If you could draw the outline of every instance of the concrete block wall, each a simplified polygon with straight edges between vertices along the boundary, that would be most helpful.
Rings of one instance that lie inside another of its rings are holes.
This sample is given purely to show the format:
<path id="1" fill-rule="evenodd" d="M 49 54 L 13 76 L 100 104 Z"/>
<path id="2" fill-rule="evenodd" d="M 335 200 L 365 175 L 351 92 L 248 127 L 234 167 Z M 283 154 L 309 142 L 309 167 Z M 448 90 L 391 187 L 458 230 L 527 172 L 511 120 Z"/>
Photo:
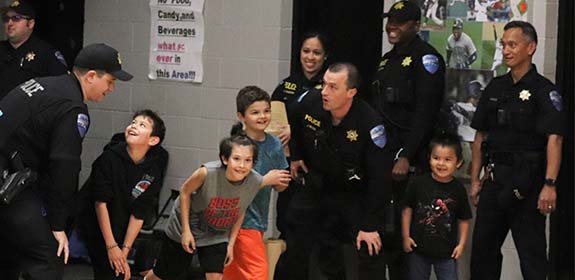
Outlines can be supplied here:
<path id="1" fill-rule="evenodd" d="M 165 81 L 151 81 L 147 79 L 150 36 L 150 15 L 149 2 L 145 0 L 85 0 L 84 45 L 101 41 L 116 48 L 121 54 L 124 68 L 135 76 L 131 82 L 116 82 L 116 91 L 99 104 L 89 103 L 92 122 L 89 132 L 85 140 L 82 158 L 82 182 L 89 176 L 91 165 L 113 133 L 122 131 L 129 122 L 134 111 L 145 108 L 156 110 L 166 122 L 167 134 L 163 145 L 170 152 L 170 161 L 162 199 L 167 198 L 170 189 L 177 189 L 190 174 L 204 162 L 217 159 L 219 139 L 229 135 L 229 130 L 236 119 L 235 106 L 235 97 L 239 89 L 247 85 L 257 85 L 271 93 L 280 80 L 289 75 L 292 16 L 292 0 L 205 0 L 205 40 L 203 56 L 204 70 L 204 82 L 196 84 Z"/>

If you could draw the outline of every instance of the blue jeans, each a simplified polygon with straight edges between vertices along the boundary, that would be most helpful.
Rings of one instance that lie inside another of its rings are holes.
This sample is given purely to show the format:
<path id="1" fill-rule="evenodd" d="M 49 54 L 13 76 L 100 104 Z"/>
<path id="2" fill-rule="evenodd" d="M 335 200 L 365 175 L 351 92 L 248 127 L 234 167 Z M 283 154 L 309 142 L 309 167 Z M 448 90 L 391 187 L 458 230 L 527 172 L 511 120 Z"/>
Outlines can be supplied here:
<path id="1" fill-rule="evenodd" d="M 431 267 L 433 266 L 436 275 L 438 280 L 457 280 L 457 269 L 456 260 L 451 258 L 437 258 L 427 257 L 413 252 L 408 254 L 408 263 L 409 267 L 408 272 L 408 280 L 430 280 Z"/>

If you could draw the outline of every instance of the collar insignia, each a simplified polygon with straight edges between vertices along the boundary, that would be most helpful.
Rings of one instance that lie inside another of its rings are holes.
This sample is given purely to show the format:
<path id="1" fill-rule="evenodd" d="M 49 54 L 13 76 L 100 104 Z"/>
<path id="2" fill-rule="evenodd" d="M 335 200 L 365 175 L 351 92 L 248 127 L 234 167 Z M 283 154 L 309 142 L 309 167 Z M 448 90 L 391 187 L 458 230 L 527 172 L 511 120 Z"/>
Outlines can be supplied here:
<path id="1" fill-rule="evenodd" d="M 411 56 L 407 56 L 409 57 L 405 57 L 402 62 L 402 66 L 406 67 L 410 66 L 410 65 L 412 61 L 412 60 Z"/>
<path id="2" fill-rule="evenodd" d="M 35 59 L 35 55 L 37 55 L 32 51 L 30 51 L 30 52 L 26 54 L 25 59 L 29 62 Z"/>
<path id="3" fill-rule="evenodd" d="M 519 98 L 523 101 L 525 101 L 529 100 L 529 99 L 531 95 L 531 93 L 527 90 L 522 90 L 519 94 Z"/>
<path id="4" fill-rule="evenodd" d="M 351 142 L 357 141 L 358 135 L 357 131 L 355 130 L 349 130 L 345 133 L 347 133 L 347 139 Z"/>

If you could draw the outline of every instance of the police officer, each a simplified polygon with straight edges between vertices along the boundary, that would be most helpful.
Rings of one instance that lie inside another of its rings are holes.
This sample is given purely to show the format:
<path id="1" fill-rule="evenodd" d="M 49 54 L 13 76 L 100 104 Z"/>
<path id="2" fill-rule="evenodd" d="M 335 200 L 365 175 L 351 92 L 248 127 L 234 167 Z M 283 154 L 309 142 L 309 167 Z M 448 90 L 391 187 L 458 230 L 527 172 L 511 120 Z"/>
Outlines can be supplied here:
<path id="1" fill-rule="evenodd" d="M 70 215 L 69 209 L 78 186 L 82 141 L 88 130 L 90 121 L 85 101 L 98 102 L 113 91 L 116 79 L 127 81 L 133 76 L 122 70 L 120 56 L 116 50 L 104 44 L 92 44 L 81 50 L 76 59 L 72 74 L 32 79 L 13 89 L 0 103 L 0 168 L 11 173 L 16 172 L 23 167 L 29 168 L 38 174 L 36 181 L 9 201 L 0 205 L 0 279 L 18 279 L 18 270 L 26 273 L 30 279 L 62 279 L 63 264 L 67 262 L 69 253 L 68 240 L 65 233 L 66 221 Z M 16 165 L 11 159 L 17 152 L 22 162 Z"/>
<path id="2" fill-rule="evenodd" d="M 385 155 L 386 131 L 378 114 L 364 100 L 353 97 L 357 94 L 359 75 L 354 65 L 347 63 L 337 63 L 330 66 L 323 77 L 324 85 L 321 94 L 315 94 L 305 98 L 294 118 L 292 131 L 293 136 L 290 141 L 291 159 L 290 168 L 293 176 L 297 178 L 303 170 L 306 174 L 304 178 L 306 187 L 314 189 L 318 212 L 314 230 L 313 242 L 318 250 L 319 270 L 330 279 L 346 279 L 343 277 L 357 277 L 357 266 L 353 259 L 356 254 L 353 248 L 343 246 L 352 242 L 360 253 L 360 265 L 370 262 L 370 256 L 380 255 L 381 243 L 380 233 L 382 218 L 384 189 L 387 184 L 381 170 Z M 377 274 L 377 268 L 368 264 L 362 272 L 366 274 L 362 279 L 379 279 L 384 276 Z M 315 275 L 310 275 L 310 279 L 317 279 Z"/>
<path id="3" fill-rule="evenodd" d="M 302 189 L 296 181 L 292 180 L 289 188 L 278 194 L 277 205 L 277 227 L 281 233 L 280 238 L 285 240 L 290 249 L 282 254 L 276 265 L 274 276 L 275 280 L 288 279 L 303 279 L 307 273 L 306 267 L 302 267 L 300 252 L 305 252 L 308 245 L 306 241 L 308 234 L 305 219 L 307 215 L 297 210 L 307 208 L 301 203 L 301 197 L 306 195 L 302 193 L 294 194 Z M 321 88 L 322 81 L 329 49 L 326 37 L 322 34 L 314 31 L 304 33 L 301 41 L 299 61 L 301 65 L 300 70 L 281 81 L 272 94 L 272 101 L 282 101 L 285 105 L 289 120 L 301 100 L 311 92 L 316 94 L 320 93 L 316 89 Z M 289 125 L 277 136 L 286 144 L 290 137 Z M 297 199 L 292 200 L 295 194 Z"/>
<path id="4" fill-rule="evenodd" d="M 393 49 L 385 54 L 379 63 L 372 87 L 371 103 L 382 116 L 385 126 L 389 133 L 389 148 L 396 154 L 388 160 L 394 160 L 393 169 L 384 172 L 394 179 L 393 194 L 389 209 L 395 209 L 395 214 L 387 219 L 390 225 L 396 224 L 387 228 L 389 241 L 384 243 L 384 256 L 389 266 L 391 279 L 402 279 L 404 266 L 401 244 L 400 216 L 401 208 L 398 202 L 402 200 L 407 176 L 409 172 L 420 172 L 428 169 L 426 148 L 432 135 L 444 94 L 445 72 L 445 64 L 441 55 L 431 46 L 418 36 L 421 13 L 420 8 L 414 3 L 410 1 L 399 1 L 389 8 L 389 12 L 383 15 L 388 18 L 385 27 L 389 43 L 393 44 Z M 386 211 L 390 216 L 392 211 Z"/>
<path id="5" fill-rule="evenodd" d="M 510 229 L 519 255 L 521 271 L 524 279 L 546 279 L 547 263 L 546 252 L 545 215 L 553 212 L 556 206 L 556 198 L 555 181 L 560 168 L 562 143 L 565 130 L 565 115 L 560 94 L 553 83 L 538 73 L 531 59 L 537 47 L 537 35 L 533 26 L 529 23 L 521 21 L 511 21 L 504 28 L 504 33 L 501 39 L 504 61 L 510 69 L 509 73 L 493 79 L 483 92 L 471 125 L 477 130 L 472 150 L 471 189 L 471 200 L 477 207 L 477 214 L 473 237 L 471 263 L 471 279 L 500 279 L 502 260 L 501 247 Z M 488 167 L 483 182 L 478 178 L 483 165 Z"/>
<path id="6" fill-rule="evenodd" d="M 4 26 L 4 30 L 7 40 L 0 42 L 0 81 L 0 100 L 12 89 L 22 83 L 34 77 L 53 76 L 64 74 L 67 72 L 67 66 L 64 58 L 62 54 L 47 43 L 39 39 L 32 34 L 35 24 L 35 11 L 32 6 L 23 0 L 18 0 L 12 2 L 2 15 L 2 21 Z"/>

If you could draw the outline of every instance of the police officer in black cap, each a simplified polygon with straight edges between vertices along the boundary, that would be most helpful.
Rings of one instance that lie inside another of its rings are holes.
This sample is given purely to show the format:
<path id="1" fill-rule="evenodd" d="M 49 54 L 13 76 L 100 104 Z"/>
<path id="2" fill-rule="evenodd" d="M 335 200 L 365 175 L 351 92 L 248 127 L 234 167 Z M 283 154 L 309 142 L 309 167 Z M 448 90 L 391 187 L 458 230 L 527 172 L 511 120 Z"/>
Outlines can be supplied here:
<path id="1" fill-rule="evenodd" d="M 64 232 L 74 194 L 78 188 L 78 177 L 81 165 L 80 160 L 82 141 L 88 130 L 90 123 L 90 119 L 85 101 L 99 102 L 104 96 L 113 92 L 116 79 L 127 81 L 133 77 L 122 69 L 120 55 L 115 49 L 103 44 L 93 44 L 82 49 L 76 58 L 72 73 L 59 76 L 31 79 L 12 90 L 0 102 L 0 166 L 3 182 L 0 206 L 0 279 L 18 279 L 19 270 L 28 275 L 30 279 L 63 279 L 63 264 L 67 262 L 69 252 L 67 236 Z M 24 189 L 16 185 L 10 185 L 12 174 L 17 174 L 24 170 L 30 170 L 37 175 L 37 179 Z"/>
<path id="2" fill-rule="evenodd" d="M 410 172 L 418 172 L 428 169 L 426 148 L 434 129 L 443 98 L 445 77 L 445 63 L 441 55 L 430 45 L 422 40 L 419 36 L 421 12 L 420 8 L 413 1 L 400 1 L 393 4 L 384 16 L 388 18 L 385 29 L 389 43 L 393 44 L 393 49 L 385 54 L 379 62 L 372 86 L 371 103 L 382 116 L 385 125 L 389 133 L 389 147 L 396 154 L 390 160 L 395 160 L 392 169 L 385 171 L 388 176 L 392 176 L 394 183 L 389 209 L 395 209 L 395 214 L 388 218 L 390 226 L 386 229 L 388 242 L 384 242 L 384 256 L 389 266 L 391 279 L 402 279 L 404 265 L 401 244 L 400 216 L 401 208 L 399 204 L 403 196 L 407 176 Z M 391 215 L 392 210 L 386 212 Z"/>
<path id="3" fill-rule="evenodd" d="M 67 73 L 67 66 L 63 55 L 47 43 L 41 40 L 32 34 L 35 24 L 35 12 L 32 6 L 23 0 L 16 0 L 11 3 L 2 14 L 2 21 L 4 26 L 4 30 L 7 40 L 0 42 L 0 81 L 0 100 L 12 89 L 22 83 L 34 77 L 55 76 Z"/>
<path id="4" fill-rule="evenodd" d="M 381 244 L 380 230 L 382 225 L 384 190 L 388 185 L 381 171 L 385 162 L 386 131 L 377 112 L 361 99 L 355 98 L 359 81 L 359 75 L 354 65 L 347 63 L 337 63 L 330 66 L 323 77 L 324 83 L 321 94 L 313 94 L 303 100 L 298 111 L 292 120 L 292 138 L 290 142 L 291 159 L 290 168 L 293 176 L 297 178 L 300 172 L 306 172 L 304 186 L 315 190 L 317 210 L 316 221 L 312 238 L 318 254 L 319 270 L 329 279 L 356 279 L 358 271 L 357 263 L 353 261 L 356 255 L 355 250 L 360 250 L 360 279 L 381 279 L 384 274 L 378 274 L 378 266 L 371 265 L 371 258 L 380 254 Z M 309 279 L 318 279 L 316 275 L 311 274 Z M 307 260 L 301 259 L 303 266 Z"/>
<path id="5" fill-rule="evenodd" d="M 471 201 L 478 207 L 473 237 L 471 263 L 471 279 L 500 279 L 502 259 L 501 247 L 510 229 L 519 257 L 523 280 L 546 279 L 548 264 L 546 254 L 545 215 L 553 212 L 556 206 L 556 179 L 560 168 L 563 137 L 565 130 L 565 115 L 561 95 L 553 83 L 538 73 L 531 59 L 537 47 L 537 35 L 533 26 L 529 23 L 521 21 L 513 21 L 506 24 L 501 41 L 505 63 L 510 69 L 509 73 L 493 79 L 483 92 L 471 125 L 477 130 L 472 150 L 471 187 Z M 487 176 L 480 180 L 480 172 L 484 165 Z"/>

